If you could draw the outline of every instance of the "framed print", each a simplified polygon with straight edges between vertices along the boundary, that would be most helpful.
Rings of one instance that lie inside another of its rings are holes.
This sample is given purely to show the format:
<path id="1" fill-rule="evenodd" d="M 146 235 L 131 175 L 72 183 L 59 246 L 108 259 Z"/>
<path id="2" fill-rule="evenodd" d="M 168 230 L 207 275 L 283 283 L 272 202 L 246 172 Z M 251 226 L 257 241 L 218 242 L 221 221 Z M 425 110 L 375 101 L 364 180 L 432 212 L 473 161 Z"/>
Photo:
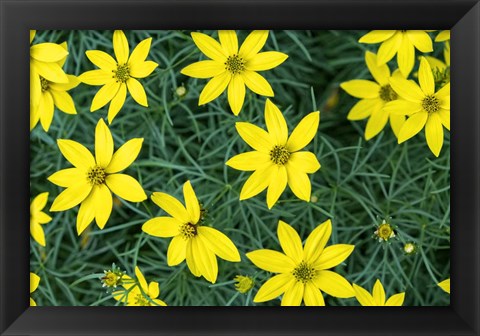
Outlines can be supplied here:
<path id="1" fill-rule="evenodd" d="M 2 1 L 1 209 L 1 335 L 98 334 L 392 334 L 478 335 L 478 288 L 479 246 L 478 195 L 479 61 L 480 6 L 476 1 L 373 2 L 273 1 L 254 2 L 216 1 L 77 2 Z M 30 212 L 30 234 L 25 225 L 27 208 Z"/>

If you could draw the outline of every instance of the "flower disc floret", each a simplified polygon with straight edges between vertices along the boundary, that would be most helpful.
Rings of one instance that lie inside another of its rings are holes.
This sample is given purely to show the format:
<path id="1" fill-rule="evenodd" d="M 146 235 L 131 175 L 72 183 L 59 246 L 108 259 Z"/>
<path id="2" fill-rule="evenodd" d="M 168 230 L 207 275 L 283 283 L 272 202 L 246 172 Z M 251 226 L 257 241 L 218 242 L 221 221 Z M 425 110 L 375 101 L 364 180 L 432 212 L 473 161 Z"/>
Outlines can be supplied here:
<path id="1" fill-rule="evenodd" d="M 290 153 L 285 146 L 277 145 L 276 144 L 270 152 L 270 158 L 272 162 L 278 165 L 285 165 L 288 161 L 290 157 Z"/>
<path id="2" fill-rule="evenodd" d="M 428 95 L 423 99 L 422 104 L 423 109 L 427 112 L 430 113 L 438 112 L 440 108 L 440 101 L 434 96 L 436 95 Z"/>
<path id="3" fill-rule="evenodd" d="M 243 72 L 245 69 L 245 60 L 238 55 L 239 54 L 233 54 L 235 55 L 228 56 L 227 59 L 224 64 L 225 64 L 225 69 L 234 75 Z"/>
<path id="4" fill-rule="evenodd" d="M 317 273 L 315 269 L 304 261 L 302 261 L 293 271 L 292 273 L 296 280 L 302 282 L 302 283 L 306 283 L 312 280 L 316 277 Z"/>

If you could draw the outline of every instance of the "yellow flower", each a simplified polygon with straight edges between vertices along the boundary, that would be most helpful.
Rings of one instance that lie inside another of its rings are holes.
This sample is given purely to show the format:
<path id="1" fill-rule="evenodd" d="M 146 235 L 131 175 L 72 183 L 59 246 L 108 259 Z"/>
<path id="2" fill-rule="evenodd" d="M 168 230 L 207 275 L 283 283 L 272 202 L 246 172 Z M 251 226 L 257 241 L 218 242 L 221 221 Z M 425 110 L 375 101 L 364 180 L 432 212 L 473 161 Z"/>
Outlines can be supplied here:
<path id="1" fill-rule="evenodd" d="M 340 85 L 349 95 L 362 99 L 352 107 L 347 117 L 350 120 L 359 120 L 369 118 L 365 131 L 365 138 L 367 141 L 379 134 L 385 126 L 388 120 L 390 120 L 390 125 L 397 138 L 400 129 L 405 121 L 405 117 L 401 115 L 396 115 L 388 113 L 384 109 L 385 104 L 389 102 L 397 99 L 397 95 L 390 85 L 389 81 L 392 76 L 387 64 L 377 65 L 377 57 L 374 53 L 367 51 L 365 55 L 365 59 L 367 66 L 376 82 L 365 80 L 352 80 L 344 82 Z M 399 72 L 395 72 L 393 76 L 400 76 Z"/>
<path id="2" fill-rule="evenodd" d="M 115 30 L 113 36 L 113 46 L 116 60 L 106 53 L 98 50 L 90 50 L 86 51 L 86 55 L 92 63 L 101 69 L 99 69 L 85 72 L 79 76 L 80 81 L 89 85 L 103 85 L 94 97 L 90 108 L 91 112 L 98 110 L 110 102 L 108 113 L 108 122 L 111 123 L 124 104 L 126 97 L 127 89 L 135 101 L 142 106 L 148 107 L 148 105 L 146 93 L 142 85 L 136 78 L 144 78 L 150 75 L 159 64 L 152 61 L 145 61 L 150 49 L 152 38 L 148 38 L 140 42 L 129 56 L 129 46 L 128 41 L 122 30 Z"/>
<path id="3" fill-rule="evenodd" d="M 287 59 L 288 55 L 275 51 L 259 52 L 267 40 L 269 32 L 257 30 L 250 33 L 239 49 L 236 32 L 232 30 L 218 30 L 220 43 L 206 34 L 195 32 L 191 33 L 194 43 L 211 60 L 205 60 L 194 63 L 182 69 L 181 74 L 196 78 L 212 78 L 203 89 L 199 98 L 199 105 L 203 105 L 215 99 L 228 87 L 228 99 L 231 110 L 235 115 L 239 114 L 243 105 L 245 96 L 245 86 L 257 94 L 270 97 L 274 96 L 274 92 L 266 79 L 256 72 L 275 68 Z"/>
<path id="4" fill-rule="evenodd" d="M 353 283 L 353 288 L 355 292 L 355 295 L 359 303 L 363 306 L 402 306 L 404 301 L 405 292 L 393 295 L 387 301 L 385 292 L 380 280 L 377 279 L 374 285 L 372 294 L 363 288 Z"/>
<path id="5" fill-rule="evenodd" d="M 129 306 L 167 306 L 167 304 L 158 298 L 160 291 L 158 282 L 151 282 L 148 285 L 144 277 L 137 265 L 135 268 L 135 273 L 138 283 L 126 275 L 123 278 L 122 285 L 126 290 L 116 291 L 112 293 L 114 299 L 123 303 Z"/>
<path id="6" fill-rule="evenodd" d="M 378 50 L 377 59 L 377 64 L 381 65 L 386 63 L 392 59 L 397 53 L 397 63 L 402 74 L 406 79 L 414 66 L 415 60 L 415 48 L 423 53 L 432 52 L 433 50 L 433 44 L 431 39 L 426 30 L 373 30 L 359 39 L 359 42 L 370 44 L 382 43 Z"/>
<path id="7" fill-rule="evenodd" d="M 244 294 L 251 290 L 254 287 L 255 283 L 254 279 L 252 277 L 248 276 L 237 275 L 234 279 L 235 283 L 235 289 L 240 293 Z"/>
<path id="8" fill-rule="evenodd" d="M 30 130 L 32 130 L 40 120 L 42 126 L 45 131 L 48 132 L 50 126 L 54 115 L 54 110 L 55 106 L 66 114 L 77 114 L 73 98 L 66 92 L 76 87 L 80 83 L 76 76 L 66 74 L 68 81 L 67 83 L 54 83 L 39 75 L 41 88 L 37 106 L 31 105 L 30 120 Z M 56 63 L 62 68 L 67 58 L 65 57 Z M 65 42 L 59 45 L 67 51 L 67 43 Z"/>
<path id="9" fill-rule="evenodd" d="M 225 235 L 219 231 L 211 227 L 201 225 L 201 210 L 198 200 L 189 180 L 183 186 L 185 206 L 175 198 L 165 193 L 159 192 L 154 192 L 151 197 L 152 201 L 156 204 L 172 217 L 157 217 L 149 220 L 142 225 L 142 230 L 151 236 L 166 238 L 173 237 L 168 248 L 167 255 L 167 262 L 168 266 L 175 266 L 186 260 L 187 265 L 193 275 L 198 277 L 202 276 L 211 283 L 215 283 L 218 273 L 218 266 L 216 256 L 228 261 L 235 262 L 240 262 L 240 257 L 239 252 L 231 240 Z"/>
<path id="10" fill-rule="evenodd" d="M 112 207 L 112 192 L 118 196 L 131 202 L 140 202 L 148 198 L 140 184 L 131 176 L 118 173 L 127 168 L 137 158 L 143 142 L 143 138 L 132 139 L 125 143 L 114 153 L 114 145 L 111 133 L 104 121 L 100 118 L 95 131 L 95 158 L 86 147 L 75 141 L 62 139 L 57 140 L 59 148 L 63 155 L 74 167 L 61 170 L 50 176 L 48 180 L 56 185 L 67 188 L 57 196 L 52 205 L 50 211 L 63 211 L 72 208 L 81 203 L 77 218 L 77 231 L 79 236 L 95 218 L 98 228 L 103 229 L 111 213 Z"/>
<path id="11" fill-rule="evenodd" d="M 447 279 L 439 283 L 438 284 L 439 287 L 446 292 L 450 294 L 450 278 Z"/>
<path id="12" fill-rule="evenodd" d="M 353 251 L 354 245 L 338 244 L 325 247 L 330 237 L 332 229 L 331 222 L 328 220 L 315 228 L 306 240 L 304 248 L 298 233 L 287 223 L 280 221 L 277 232 L 280 244 L 284 253 L 266 249 L 257 250 L 246 254 L 249 259 L 258 267 L 269 272 L 280 274 L 274 276 L 262 285 L 254 298 L 254 302 L 263 302 L 271 300 L 283 294 L 281 306 L 299 306 L 303 300 L 306 306 L 324 306 L 325 302 L 321 290 L 332 296 L 343 298 L 349 298 L 355 296 L 352 287 L 344 277 L 328 269 L 335 267 L 345 260 Z"/>
<path id="13" fill-rule="evenodd" d="M 425 127 L 425 132 L 427 144 L 434 155 L 438 157 L 443 145 L 444 134 L 442 125 L 449 130 L 450 128 L 450 83 L 448 83 L 435 93 L 434 77 L 431 68 L 427 60 L 422 57 L 418 74 L 420 86 L 414 82 L 398 77 L 391 77 L 390 82 L 392 87 L 402 99 L 388 103 L 385 108 L 388 112 L 400 115 L 408 115 L 409 117 L 400 130 L 398 138 L 399 144 L 409 139 L 417 134 Z"/>
<path id="14" fill-rule="evenodd" d="M 31 203 L 30 208 L 30 232 L 35 241 L 42 246 L 46 245 L 44 232 L 41 224 L 45 224 L 51 222 L 52 218 L 42 211 L 46 204 L 48 199 L 48 192 L 44 192 L 35 197 Z"/>
<path id="15" fill-rule="evenodd" d="M 30 294 L 34 292 L 38 287 L 40 281 L 40 277 L 34 273 L 30 272 Z M 35 301 L 30 297 L 30 306 L 35 306 L 37 305 Z"/>
<path id="16" fill-rule="evenodd" d="M 314 153 L 299 150 L 305 147 L 314 137 L 318 128 L 320 116 L 320 111 L 313 112 L 304 117 L 293 131 L 289 138 L 287 124 L 281 112 L 268 98 L 265 107 L 265 117 L 268 133 L 262 129 L 252 124 L 244 122 L 236 122 L 236 128 L 239 134 L 246 143 L 255 150 L 237 155 L 227 161 L 227 165 L 235 169 L 245 171 L 255 171 L 246 181 L 240 193 L 240 200 L 248 199 L 258 194 L 268 187 L 267 196 L 267 206 L 271 209 L 285 189 L 287 184 L 296 196 L 305 201 L 310 202 L 311 184 L 307 174 L 312 174 L 321 167 Z"/>

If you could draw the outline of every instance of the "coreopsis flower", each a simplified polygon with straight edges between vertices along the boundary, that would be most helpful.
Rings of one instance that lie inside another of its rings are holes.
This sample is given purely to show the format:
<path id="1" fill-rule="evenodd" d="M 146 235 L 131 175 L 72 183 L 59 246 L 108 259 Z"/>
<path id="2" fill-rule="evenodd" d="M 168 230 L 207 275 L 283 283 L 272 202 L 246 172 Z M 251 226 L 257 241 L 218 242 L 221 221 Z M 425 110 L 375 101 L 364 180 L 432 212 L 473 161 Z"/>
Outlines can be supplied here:
<path id="1" fill-rule="evenodd" d="M 119 286 L 123 284 L 124 277 L 126 276 L 125 272 L 123 271 L 113 263 L 112 268 L 108 270 L 104 270 L 104 274 L 100 279 L 102 283 L 102 287 L 106 287 L 108 293 L 108 290 L 115 289 Z"/>
<path id="2" fill-rule="evenodd" d="M 397 77 L 391 77 L 390 82 L 392 87 L 401 99 L 389 103 L 384 107 L 388 112 L 400 115 L 407 115 L 408 118 L 400 130 L 398 138 L 399 144 L 413 137 L 425 127 L 425 132 L 427 144 L 434 155 L 438 157 L 442 147 L 444 138 L 443 127 L 450 129 L 450 83 L 445 84 L 442 88 L 436 91 L 434 78 L 432 70 L 427 60 L 422 56 L 418 73 L 419 85 L 412 81 Z"/>
<path id="3" fill-rule="evenodd" d="M 30 272 L 30 294 L 34 292 L 38 287 L 39 283 L 41 279 L 40 278 L 37 274 Z M 37 305 L 35 301 L 30 297 L 30 306 L 35 306 Z"/>
<path id="4" fill-rule="evenodd" d="M 87 71 L 79 76 L 80 81 L 89 85 L 93 85 L 102 86 L 92 100 L 90 111 L 93 112 L 103 107 L 110 102 L 108 113 L 108 122 L 111 123 L 124 104 L 126 97 L 127 89 L 135 101 L 142 106 L 148 107 L 147 97 L 144 88 L 137 78 L 144 78 L 150 75 L 159 64 L 152 61 L 145 61 L 150 49 L 152 38 L 148 38 L 140 42 L 130 54 L 128 41 L 123 31 L 119 30 L 115 30 L 113 36 L 113 47 L 115 55 L 115 59 L 105 52 L 98 50 L 90 50 L 86 51 L 86 55 L 93 64 L 101 69 Z"/>
<path id="5" fill-rule="evenodd" d="M 211 283 L 215 283 L 218 275 L 218 266 L 216 256 L 231 262 L 240 262 L 239 252 L 231 240 L 224 234 L 214 228 L 203 225 L 200 205 L 190 182 L 188 180 L 183 186 L 185 206 L 175 198 L 165 193 L 159 192 L 154 192 L 151 197 L 152 201 L 171 216 L 156 217 L 143 224 L 142 230 L 151 236 L 166 238 L 173 237 L 169 245 L 167 253 L 167 264 L 174 267 L 186 260 L 187 265 L 193 275 L 197 277 L 202 276 Z"/>
<path id="6" fill-rule="evenodd" d="M 399 115 L 391 114 L 384 110 L 385 104 L 398 98 L 398 96 L 390 85 L 389 81 L 392 76 L 402 76 L 397 72 L 391 73 L 387 64 L 377 65 L 377 55 L 367 50 L 365 57 L 365 61 L 375 81 L 359 79 L 351 80 L 340 84 L 341 88 L 345 90 L 349 95 L 362 99 L 354 105 L 347 116 L 348 120 L 359 120 L 369 118 L 366 127 L 364 136 L 367 141 L 379 134 L 384 128 L 388 121 L 390 121 L 390 125 L 397 138 L 400 129 L 405 121 L 405 116 Z"/>
<path id="7" fill-rule="evenodd" d="M 450 294 L 450 278 L 449 278 L 445 280 L 440 282 L 439 284 L 438 282 L 438 285 L 441 289 Z"/>
<path id="8" fill-rule="evenodd" d="M 275 51 L 259 52 L 263 47 L 268 37 L 269 32 L 257 30 L 250 33 L 239 48 L 236 32 L 232 30 L 218 30 L 220 43 L 206 34 L 195 32 L 191 33 L 192 38 L 197 47 L 210 59 L 194 63 L 182 69 L 181 73 L 194 78 L 212 78 L 206 85 L 200 95 L 198 104 L 203 105 L 217 98 L 223 91 L 228 90 L 228 101 L 231 109 L 235 116 L 239 114 L 243 105 L 246 91 L 245 86 L 257 94 L 270 97 L 274 96 L 274 92 L 267 80 L 261 75 L 256 72 L 269 70 L 278 66 L 288 58 L 286 54 Z"/>
<path id="9" fill-rule="evenodd" d="M 277 234 L 283 253 L 267 249 L 256 250 L 245 255 L 258 267 L 269 272 L 278 273 L 263 284 L 254 298 L 254 302 L 264 302 L 274 299 L 283 294 L 281 306 L 299 306 L 303 300 L 306 306 L 325 306 L 322 291 L 332 296 L 342 298 L 349 298 L 355 295 L 352 286 L 344 277 L 330 270 L 344 261 L 354 250 L 354 245 L 338 244 L 325 247 L 331 235 L 332 227 L 330 220 L 327 220 L 312 231 L 306 240 L 304 247 L 302 247 L 302 241 L 295 229 L 283 221 L 279 221 Z"/>
<path id="10" fill-rule="evenodd" d="M 379 225 L 378 226 L 374 233 L 374 237 L 380 242 L 387 242 L 389 241 L 396 236 L 394 229 L 392 225 L 383 220 L 381 224 Z"/>
<path id="11" fill-rule="evenodd" d="M 235 283 L 235 289 L 240 293 L 244 294 L 251 290 L 254 287 L 255 283 L 254 279 L 252 277 L 248 276 L 237 275 L 234 279 Z"/>
<path id="12" fill-rule="evenodd" d="M 45 192 L 40 194 L 34 198 L 30 205 L 30 232 L 35 241 L 42 246 L 46 246 L 44 230 L 41 225 L 48 223 L 53 219 L 48 215 L 42 211 L 46 204 L 48 200 L 49 192 Z"/>
<path id="13" fill-rule="evenodd" d="M 405 292 L 393 295 L 387 300 L 386 297 L 385 291 L 381 282 L 377 279 L 374 285 L 372 294 L 363 288 L 353 283 L 353 288 L 355 292 L 355 295 L 359 303 L 363 306 L 402 306 L 404 301 L 405 296 Z"/>
<path id="14" fill-rule="evenodd" d="M 40 97 L 34 99 L 38 99 L 38 104 L 30 106 L 30 130 L 32 130 L 37 124 L 39 120 L 43 128 L 47 133 L 50 127 L 54 114 L 55 107 L 56 107 L 63 112 L 69 114 L 77 114 L 74 102 L 68 91 L 76 87 L 80 83 L 76 76 L 66 74 L 68 81 L 67 83 L 56 83 L 48 80 L 41 76 L 39 76 L 40 82 Z M 56 63 L 62 68 L 66 60 L 66 56 Z M 66 41 L 59 45 L 67 51 L 68 50 Z"/>
<path id="15" fill-rule="evenodd" d="M 289 187 L 299 199 L 309 202 L 311 193 L 311 185 L 308 175 L 314 173 L 321 167 L 314 153 L 300 150 L 310 143 L 317 131 L 320 118 L 320 111 L 315 111 L 304 117 L 293 131 L 289 138 L 287 124 L 281 112 L 268 98 L 265 107 L 265 119 L 268 132 L 252 124 L 244 122 L 236 122 L 236 128 L 240 137 L 255 150 L 231 157 L 225 164 L 238 170 L 255 172 L 246 180 L 240 194 L 240 200 L 244 200 L 255 196 L 268 187 L 267 196 L 267 207 L 271 209 L 285 189 L 288 183 Z"/>
<path id="16" fill-rule="evenodd" d="M 160 290 L 158 282 L 151 281 L 148 285 L 144 276 L 136 265 L 135 269 L 136 281 L 127 275 L 124 275 L 122 283 L 124 290 L 116 291 L 112 293 L 114 299 L 123 303 L 128 306 L 166 306 L 168 305 L 157 297 L 160 295 Z"/>
<path id="17" fill-rule="evenodd" d="M 65 211 L 81 203 L 77 217 L 77 231 L 79 236 L 95 218 L 98 228 L 103 229 L 112 211 L 112 193 L 130 202 L 141 202 L 147 198 L 143 189 L 136 179 L 120 172 L 127 168 L 137 158 L 143 142 L 143 138 L 135 138 L 128 141 L 124 144 L 114 153 L 114 145 L 112 135 L 104 120 L 100 119 L 97 124 L 95 131 L 95 158 L 87 148 L 75 141 L 58 138 L 57 143 L 62 154 L 74 167 L 61 170 L 48 177 L 49 181 L 61 187 L 67 188 L 57 196 L 52 205 L 50 211 Z"/>
<path id="18" fill-rule="evenodd" d="M 377 64 L 381 65 L 386 63 L 392 59 L 397 53 L 397 61 L 400 71 L 405 78 L 407 78 L 414 66 L 415 60 L 415 49 L 418 49 L 421 53 L 433 52 L 433 45 L 430 35 L 424 30 L 373 30 L 360 38 L 358 42 L 363 43 L 372 44 L 381 43 L 377 55 Z"/>

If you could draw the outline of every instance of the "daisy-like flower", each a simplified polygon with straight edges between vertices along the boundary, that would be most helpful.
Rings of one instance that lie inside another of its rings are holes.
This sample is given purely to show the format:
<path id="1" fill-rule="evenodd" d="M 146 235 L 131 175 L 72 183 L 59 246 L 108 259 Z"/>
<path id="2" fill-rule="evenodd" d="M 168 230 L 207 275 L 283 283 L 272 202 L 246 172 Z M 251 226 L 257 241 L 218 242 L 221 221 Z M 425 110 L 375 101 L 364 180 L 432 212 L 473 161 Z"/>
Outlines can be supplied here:
<path id="1" fill-rule="evenodd" d="M 257 30 L 250 33 L 239 49 L 236 32 L 232 30 L 218 30 L 220 43 L 206 34 L 195 32 L 191 33 L 194 43 L 211 60 L 205 60 L 194 63 L 182 69 L 181 74 L 196 78 L 212 78 L 206 85 L 200 95 L 198 104 L 203 105 L 215 99 L 228 87 L 228 101 L 231 109 L 235 116 L 239 114 L 243 105 L 246 91 L 245 86 L 257 94 L 270 97 L 274 96 L 274 92 L 267 80 L 257 72 L 275 68 L 287 59 L 288 55 L 275 51 L 259 52 L 263 47 L 268 37 L 269 32 Z"/>
<path id="2" fill-rule="evenodd" d="M 274 299 L 283 294 L 281 306 L 299 306 L 303 300 L 306 306 L 325 306 L 322 291 L 332 296 L 340 298 L 349 298 L 355 295 L 352 286 L 344 277 L 330 270 L 341 263 L 352 253 L 354 245 L 338 244 L 325 247 L 331 235 L 332 228 L 330 220 L 327 221 L 315 228 L 306 240 L 304 248 L 302 245 L 302 241 L 297 232 L 287 223 L 279 221 L 277 232 L 280 244 L 284 253 L 266 249 L 257 250 L 246 254 L 249 259 L 258 267 L 266 271 L 279 274 L 272 277 L 262 285 L 254 298 L 254 302 L 264 302 Z"/>
<path id="3" fill-rule="evenodd" d="M 54 115 L 55 106 L 63 112 L 69 114 L 77 114 L 74 102 L 68 91 L 74 88 L 80 83 L 76 76 L 66 74 L 68 81 L 67 83 L 59 83 L 51 82 L 40 75 L 40 84 L 41 86 L 40 97 L 36 106 L 31 105 L 30 118 L 30 131 L 34 128 L 39 120 L 45 132 L 48 132 L 50 126 Z M 57 62 L 62 69 L 67 57 L 65 57 Z M 59 45 L 67 51 L 68 50 L 66 41 Z"/>
<path id="4" fill-rule="evenodd" d="M 377 64 L 379 65 L 387 63 L 389 61 L 397 54 L 397 60 L 398 66 L 403 76 L 407 78 L 414 66 L 415 60 L 415 48 L 423 53 L 432 52 L 433 50 L 433 45 L 430 35 L 424 30 L 373 30 L 360 38 L 358 42 L 363 43 L 372 44 L 381 43 L 377 55 Z"/>
<path id="5" fill-rule="evenodd" d="M 44 231 L 41 225 L 48 223 L 53 219 L 48 215 L 42 211 L 47 203 L 48 199 L 48 191 L 40 194 L 34 198 L 30 205 L 30 232 L 35 241 L 42 246 L 46 245 Z"/>
<path id="6" fill-rule="evenodd" d="M 125 290 L 117 291 L 112 293 L 114 299 L 123 303 L 127 306 L 166 306 L 168 305 L 157 297 L 160 295 L 160 290 L 158 282 L 151 281 L 148 285 L 145 278 L 138 266 L 135 266 L 135 273 L 137 281 L 126 275 L 123 276 L 122 285 Z"/>
<path id="7" fill-rule="evenodd" d="M 81 203 L 77 218 L 77 231 L 79 236 L 95 218 L 98 228 L 103 229 L 112 211 L 112 192 L 118 196 L 130 202 L 143 202 L 147 197 L 142 187 L 133 177 L 119 172 L 127 168 L 137 158 L 143 142 L 143 138 L 134 138 L 125 143 L 114 153 L 114 145 L 111 133 L 104 121 L 100 118 L 95 131 L 95 158 L 87 148 L 75 141 L 58 138 L 57 143 L 62 154 L 74 167 L 61 170 L 50 176 L 48 180 L 56 185 L 67 188 L 57 196 L 52 205 L 50 211 L 65 211 Z"/>
<path id="8" fill-rule="evenodd" d="M 287 124 L 281 112 L 268 98 L 265 107 L 265 119 L 268 132 L 252 124 L 244 122 L 236 122 L 236 129 L 243 140 L 255 150 L 237 155 L 227 161 L 226 165 L 238 170 L 247 171 L 255 171 L 246 181 L 240 193 L 240 200 L 244 200 L 255 196 L 268 187 L 267 196 L 267 203 L 269 210 L 273 207 L 288 184 L 295 195 L 302 200 L 309 202 L 311 193 L 311 185 L 308 175 L 314 173 L 321 167 L 314 153 L 300 150 L 310 143 L 317 131 L 320 118 L 320 111 L 315 111 L 304 117 L 293 131 L 289 138 Z"/>
<path id="9" fill-rule="evenodd" d="M 185 205 L 170 195 L 160 192 L 154 192 L 151 197 L 152 201 L 172 217 L 156 217 L 143 224 L 142 230 L 151 236 L 166 238 L 173 237 L 167 250 L 167 265 L 176 266 L 185 260 L 192 274 L 198 277 L 202 276 L 211 283 L 215 283 L 218 275 L 218 266 L 216 256 L 231 262 L 240 262 L 239 252 L 231 240 L 225 235 L 214 228 L 202 225 L 200 205 L 189 180 L 183 186 Z"/>
<path id="10" fill-rule="evenodd" d="M 427 60 L 422 56 L 418 74 L 420 86 L 414 82 L 400 77 L 391 77 L 390 82 L 393 89 L 397 92 L 401 99 L 388 103 L 384 108 L 390 113 L 401 115 L 408 115 L 408 118 L 400 130 L 398 138 L 399 144 L 413 137 L 425 127 L 425 133 L 428 146 L 434 155 L 438 157 L 442 147 L 444 138 L 443 130 L 443 126 L 450 131 L 450 82 L 443 86 L 440 90 L 436 91 L 434 78 L 432 70 Z"/>
<path id="11" fill-rule="evenodd" d="M 34 273 L 30 272 L 30 294 L 34 292 L 38 287 L 40 280 L 41 280 L 39 276 Z M 30 306 L 35 306 L 37 305 L 35 301 L 30 297 Z"/>
<path id="12" fill-rule="evenodd" d="M 389 81 L 392 76 L 390 70 L 387 64 L 377 65 L 377 57 L 374 53 L 367 51 L 365 55 L 365 59 L 367 66 L 376 82 L 356 79 L 341 83 L 340 87 L 353 97 L 362 99 L 354 105 L 347 116 L 348 120 L 359 120 L 369 118 L 365 131 L 365 139 L 368 141 L 380 133 L 388 121 L 390 121 L 390 125 L 394 133 L 397 138 L 400 129 L 405 121 L 405 117 L 401 115 L 396 115 L 388 113 L 384 109 L 385 104 L 398 98 L 397 95 L 390 85 Z M 394 72 L 393 76 L 401 76 L 398 72 Z"/>
<path id="13" fill-rule="evenodd" d="M 450 278 L 447 279 L 439 283 L 438 284 L 439 287 L 446 292 L 450 294 Z"/>
<path id="14" fill-rule="evenodd" d="M 113 47 L 116 60 L 106 53 L 98 50 L 90 50 L 86 51 L 86 55 L 93 64 L 101 69 L 88 71 L 79 76 L 79 80 L 84 83 L 90 85 L 102 85 L 102 88 L 97 92 L 92 101 L 90 111 L 93 112 L 103 107 L 110 102 L 108 113 L 108 122 L 111 123 L 124 104 L 126 97 L 127 89 L 135 101 L 142 106 L 148 107 L 147 97 L 144 88 L 137 78 L 144 78 L 150 75 L 159 64 L 152 61 L 145 61 L 150 49 L 152 38 L 148 38 L 140 42 L 129 56 L 129 46 L 128 41 L 123 31 L 119 30 L 115 30 L 113 36 Z"/>
<path id="15" fill-rule="evenodd" d="M 372 294 L 363 288 L 353 283 L 353 288 L 355 292 L 355 295 L 359 303 L 363 306 L 402 306 L 404 301 L 405 296 L 405 292 L 393 295 L 387 300 L 385 292 L 383 286 L 378 278 L 374 285 Z"/>

